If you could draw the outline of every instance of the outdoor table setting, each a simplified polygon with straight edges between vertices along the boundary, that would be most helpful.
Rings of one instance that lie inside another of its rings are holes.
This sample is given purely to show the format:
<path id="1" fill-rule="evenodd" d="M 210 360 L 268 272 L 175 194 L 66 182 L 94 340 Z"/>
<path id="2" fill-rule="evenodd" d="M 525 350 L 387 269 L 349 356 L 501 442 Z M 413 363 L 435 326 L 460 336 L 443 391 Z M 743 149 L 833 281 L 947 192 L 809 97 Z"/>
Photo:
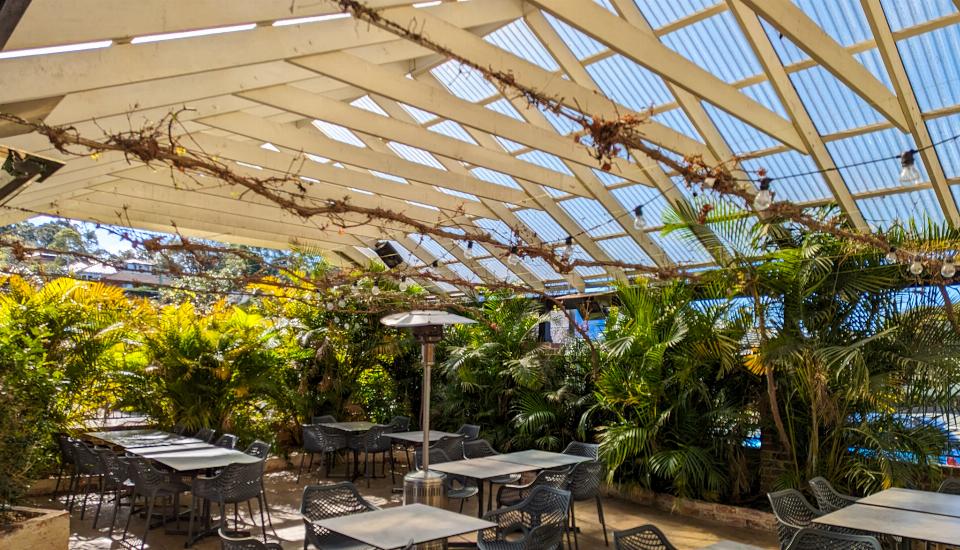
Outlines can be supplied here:
<path id="1" fill-rule="evenodd" d="M 504 461 L 495 460 L 495 457 L 484 457 L 431 464 L 430 469 L 450 475 L 459 476 L 474 479 L 478 482 L 478 508 L 477 517 L 482 517 L 484 512 L 484 481 L 501 476 L 532 471 L 539 469 L 535 466 Z"/>
<path id="2" fill-rule="evenodd" d="M 96 442 L 102 442 L 119 448 L 140 447 L 192 443 L 206 443 L 198 439 L 154 429 L 135 429 L 131 430 L 99 431 L 83 433 L 83 436 Z"/>
<path id="3" fill-rule="evenodd" d="M 348 422 L 340 422 L 320 423 L 320 425 L 324 426 L 351 434 L 359 434 L 367 431 L 377 424 L 367 421 L 350 421 Z"/>

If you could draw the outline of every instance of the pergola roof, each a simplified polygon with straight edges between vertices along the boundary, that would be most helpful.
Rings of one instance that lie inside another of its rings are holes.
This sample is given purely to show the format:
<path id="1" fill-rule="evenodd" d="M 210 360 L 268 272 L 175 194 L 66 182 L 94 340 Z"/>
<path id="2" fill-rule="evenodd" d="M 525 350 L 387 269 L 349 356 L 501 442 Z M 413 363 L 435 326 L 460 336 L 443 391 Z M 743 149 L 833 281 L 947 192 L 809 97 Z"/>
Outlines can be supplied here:
<path id="1" fill-rule="evenodd" d="M 709 266 L 714 259 L 698 244 L 660 233 L 657 222 L 639 231 L 632 226 L 632 210 L 643 202 L 647 219 L 656 222 L 671 202 L 690 198 L 681 180 L 650 159 L 623 158 L 607 172 L 567 134 L 580 128 L 552 113 L 528 107 L 522 98 L 506 97 L 480 75 L 421 46 L 342 15 L 330 1 L 195 0 L 191 2 L 103 0 L 93 3 L 26 0 L 4 4 L 4 9 L 26 8 L 0 52 L 0 110 L 42 117 L 48 124 L 71 124 L 88 136 L 135 127 L 182 107 L 180 132 L 191 133 L 189 144 L 236 162 L 238 172 L 287 171 L 301 151 L 309 155 L 299 172 L 311 195 L 401 209 L 413 217 L 452 228 L 479 227 L 508 243 L 515 233 L 529 242 L 560 242 L 572 234 L 578 257 L 664 265 Z M 723 162 L 738 154 L 745 170 L 767 169 L 773 177 L 815 172 L 774 182 L 776 196 L 810 206 L 836 202 L 861 229 L 912 216 L 960 224 L 955 191 L 960 180 L 960 158 L 955 141 L 929 146 L 955 134 L 960 113 L 960 1 L 795 0 L 479 0 L 412 3 L 394 0 L 369 0 L 394 21 L 415 21 L 428 37 L 483 65 L 513 73 L 518 81 L 549 93 L 587 114 L 609 116 L 651 111 L 652 123 L 641 128 L 650 142 L 675 153 Z M 260 198 L 237 194 L 213 182 L 203 185 L 106 154 L 100 159 L 72 156 L 55 176 L 25 189 L 0 210 L 0 223 L 11 223 L 37 212 L 265 247 L 285 248 L 294 243 L 335 251 L 357 263 L 366 262 L 374 242 L 387 238 L 414 266 L 440 261 L 440 270 L 465 280 L 514 279 L 539 288 L 583 291 L 625 274 L 620 269 L 579 268 L 564 277 L 539 260 L 509 265 L 477 245 L 469 256 L 465 244 L 371 226 L 339 231 L 317 219 L 303 220 Z M 898 181 L 896 161 L 831 170 L 836 167 L 894 155 L 917 148 L 924 182 L 906 187 Z M 57 158 L 43 138 L 0 127 L 0 144 Z M 19 49 L 98 42 L 85 51 L 17 57 Z M 147 36 L 230 26 L 229 32 L 156 41 Z"/>

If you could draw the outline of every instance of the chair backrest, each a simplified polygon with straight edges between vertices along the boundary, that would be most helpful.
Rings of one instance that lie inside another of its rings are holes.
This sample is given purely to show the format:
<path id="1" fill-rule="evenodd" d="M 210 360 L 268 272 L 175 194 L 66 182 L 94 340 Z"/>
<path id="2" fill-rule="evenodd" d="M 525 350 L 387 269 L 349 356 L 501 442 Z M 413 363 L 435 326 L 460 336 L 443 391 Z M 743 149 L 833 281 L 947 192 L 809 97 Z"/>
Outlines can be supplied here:
<path id="1" fill-rule="evenodd" d="M 676 550 L 674 545 L 669 541 L 664 533 L 657 527 L 651 524 L 647 524 L 626 530 L 620 531 L 614 531 L 614 541 L 616 550 Z"/>
<path id="2" fill-rule="evenodd" d="M 470 441 L 475 440 L 479 438 L 480 426 L 478 425 L 466 424 L 462 424 L 456 433 L 463 435 L 466 441 Z"/>
<path id="3" fill-rule="evenodd" d="M 309 485 L 304 488 L 300 511 L 303 516 L 312 521 L 366 512 L 378 509 L 362 497 L 352 483 L 345 481 L 328 485 Z"/>
<path id="4" fill-rule="evenodd" d="M 571 468 L 565 468 L 563 469 L 543 470 L 539 472 L 534 480 L 531 484 L 531 487 L 546 487 L 564 490 L 568 490 Z"/>
<path id="5" fill-rule="evenodd" d="M 570 504 L 570 495 L 568 491 L 551 487 L 539 486 L 534 488 L 528 496 L 514 507 L 525 514 L 529 529 L 545 525 L 552 525 L 558 528 L 558 536 L 562 536 L 563 530 L 567 522 L 567 516 Z M 548 544 L 547 549 L 553 546 Z"/>
<path id="6" fill-rule="evenodd" d="M 599 445 L 573 441 L 569 443 L 565 449 L 561 452 L 564 454 L 589 458 L 595 460 L 599 459 Z"/>
<path id="7" fill-rule="evenodd" d="M 195 438 L 203 441 L 209 443 L 213 440 L 216 431 L 210 428 L 201 428 L 194 436 Z"/>
<path id="8" fill-rule="evenodd" d="M 74 439 L 64 433 L 58 433 L 56 436 L 56 440 L 61 456 L 61 461 L 65 464 L 74 464 L 74 454 L 72 440 Z"/>
<path id="9" fill-rule="evenodd" d="M 363 434 L 363 441 L 362 446 L 365 451 L 370 452 L 380 452 L 389 450 L 393 440 L 383 435 L 392 431 L 390 425 L 375 425 Z"/>
<path id="10" fill-rule="evenodd" d="M 103 473 L 101 461 L 93 447 L 83 441 L 74 439 L 71 443 L 73 448 L 73 455 L 74 463 L 78 472 L 85 475 L 100 475 Z"/>
<path id="11" fill-rule="evenodd" d="M 574 465 L 569 475 L 569 489 L 572 494 L 572 498 L 576 501 L 591 499 L 595 498 L 599 494 L 602 477 L 602 464 L 598 461 L 594 460 L 579 463 Z"/>
<path id="12" fill-rule="evenodd" d="M 393 433 L 409 431 L 410 422 L 410 418 L 406 416 L 396 416 L 391 419 L 390 425 L 392 429 L 390 433 Z"/>
<path id="13" fill-rule="evenodd" d="M 313 416 L 311 422 L 312 424 L 316 424 L 333 423 L 337 422 L 336 418 L 332 415 L 322 415 L 320 416 Z"/>
<path id="14" fill-rule="evenodd" d="M 812 491 L 817 502 L 817 506 L 822 512 L 827 513 L 834 511 L 852 504 L 854 501 L 853 497 L 845 496 L 837 492 L 829 482 L 829 481 L 822 477 L 817 477 L 808 481 Z"/>
<path id="15" fill-rule="evenodd" d="M 125 460 L 109 449 L 96 449 L 95 452 L 101 464 L 101 471 L 107 480 L 115 485 L 120 485 L 129 478 L 128 470 L 129 466 Z"/>
<path id="16" fill-rule="evenodd" d="M 268 457 L 272 444 L 259 440 L 255 440 L 245 449 L 244 453 L 253 456 L 263 459 Z"/>
<path id="17" fill-rule="evenodd" d="M 430 447 L 430 464 L 437 464 L 451 461 L 451 458 L 441 449 Z M 414 464 L 416 469 L 422 469 L 422 447 L 418 447 L 415 451 Z"/>
<path id="18" fill-rule="evenodd" d="M 448 456 L 450 460 L 458 460 L 464 458 L 464 452 L 463 448 L 464 438 L 463 434 L 456 436 L 445 436 L 439 439 L 436 443 L 431 446 L 431 450 L 438 449 L 443 451 Z"/>
<path id="19" fill-rule="evenodd" d="M 167 483 L 168 477 L 165 473 L 158 470 L 154 467 L 148 459 L 140 457 L 128 457 L 124 460 L 129 464 L 128 473 L 129 477 L 134 483 L 137 491 L 143 493 L 148 493 L 152 490 L 160 487 Z"/>
<path id="20" fill-rule="evenodd" d="M 947 494 L 960 495 L 960 478 L 946 478 L 940 485 L 937 490 L 937 492 Z"/>
<path id="21" fill-rule="evenodd" d="M 336 450 L 347 448 L 348 438 L 346 433 L 338 429 L 320 424 L 320 431 L 322 432 L 325 444 L 330 448 Z"/>
<path id="22" fill-rule="evenodd" d="M 785 549 L 790 550 L 881 550 L 881 545 L 875 537 L 864 535 L 858 535 L 825 530 L 814 527 L 808 527 L 799 530 Z"/>
<path id="23" fill-rule="evenodd" d="M 463 443 L 463 447 L 465 458 L 479 458 L 497 455 L 498 453 L 486 439 L 478 439 L 473 441 L 466 441 Z"/>
<path id="24" fill-rule="evenodd" d="M 778 535 L 782 549 L 786 547 L 793 538 L 796 532 L 803 528 L 812 526 L 813 520 L 822 514 L 809 503 L 800 492 L 794 489 L 788 489 L 767 494 L 778 525 Z"/>
<path id="25" fill-rule="evenodd" d="M 262 480 L 265 461 L 260 461 L 246 464 L 240 463 L 232 463 L 225 467 L 215 476 L 219 501 L 226 503 L 244 502 L 258 496 L 262 487 Z"/>
<path id="26" fill-rule="evenodd" d="M 230 449 L 235 449 L 238 441 L 238 436 L 231 434 L 223 434 L 219 436 L 213 444 L 218 447 Z"/>
<path id="27" fill-rule="evenodd" d="M 242 537 L 234 536 L 226 533 L 222 527 L 219 531 L 221 543 L 221 550 L 269 550 L 272 548 L 280 548 L 280 546 L 273 544 L 269 545 L 252 536 Z"/>

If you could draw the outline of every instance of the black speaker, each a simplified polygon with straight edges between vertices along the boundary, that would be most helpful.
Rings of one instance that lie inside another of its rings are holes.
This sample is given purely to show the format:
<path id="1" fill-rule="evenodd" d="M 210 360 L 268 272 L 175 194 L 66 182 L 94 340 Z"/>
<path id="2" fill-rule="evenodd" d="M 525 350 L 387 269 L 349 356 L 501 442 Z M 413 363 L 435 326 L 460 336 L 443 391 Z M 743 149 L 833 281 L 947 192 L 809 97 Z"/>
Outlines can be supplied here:
<path id="1" fill-rule="evenodd" d="M 393 268 L 400 264 L 404 261 L 395 248 L 389 241 L 378 241 L 375 246 L 374 250 L 388 268 Z"/>

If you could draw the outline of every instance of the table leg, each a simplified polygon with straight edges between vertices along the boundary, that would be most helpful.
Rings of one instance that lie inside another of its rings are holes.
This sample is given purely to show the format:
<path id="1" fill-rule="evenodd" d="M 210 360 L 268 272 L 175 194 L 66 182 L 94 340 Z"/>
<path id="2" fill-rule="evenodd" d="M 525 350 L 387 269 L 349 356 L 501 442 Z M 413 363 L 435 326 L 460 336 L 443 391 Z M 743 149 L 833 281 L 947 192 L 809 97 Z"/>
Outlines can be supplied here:
<path id="1" fill-rule="evenodd" d="M 477 479 L 478 485 L 478 513 L 477 517 L 482 519 L 483 515 L 484 491 L 485 480 L 481 479 Z"/>

